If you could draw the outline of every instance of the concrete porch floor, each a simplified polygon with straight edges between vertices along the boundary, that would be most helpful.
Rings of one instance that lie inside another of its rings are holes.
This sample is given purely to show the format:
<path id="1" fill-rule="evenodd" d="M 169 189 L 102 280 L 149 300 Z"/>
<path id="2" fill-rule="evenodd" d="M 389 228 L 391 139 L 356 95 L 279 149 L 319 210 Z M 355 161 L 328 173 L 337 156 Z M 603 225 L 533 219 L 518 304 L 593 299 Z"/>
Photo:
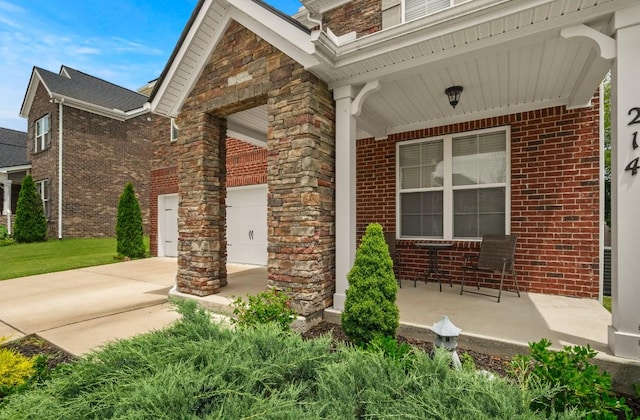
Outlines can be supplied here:
<path id="1" fill-rule="evenodd" d="M 640 382 L 640 362 L 614 357 L 607 345 L 607 331 L 611 321 L 611 315 L 597 300 L 528 293 L 521 293 L 521 298 L 509 291 L 503 291 L 501 302 L 494 298 L 467 293 L 460 295 L 460 286 L 444 284 L 440 293 L 437 283 L 418 282 L 415 288 L 413 281 L 403 281 L 402 288 L 398 289 L 397 302 L 400 309 L 400 334 L 432 342 L 435 336 L 428 328 L 445 315 L 462 330 L 459 342 L 461 347 L 498 356 L 511 357 L 516 354 L 528 354 L 528 343 L 546 338 L 552 342 L 555 349 L 561 349 L 566 345 L 589 345 L 598 352 L 597 360 L 614 378 L 617 384 L 622 386 Z M 218 294 L 196 299 L 216 312 L 231 313 L 230 302 L 235 298 L 266 291 L 267 277 L 266 267 L 228 264 L 228 284 Z M 326 321 L 340 323 L 340 312 L 332 308 L 327 308 L 322 316 Z M 194 299 L 193 296 L 171 291 L 171 295 Z"/>

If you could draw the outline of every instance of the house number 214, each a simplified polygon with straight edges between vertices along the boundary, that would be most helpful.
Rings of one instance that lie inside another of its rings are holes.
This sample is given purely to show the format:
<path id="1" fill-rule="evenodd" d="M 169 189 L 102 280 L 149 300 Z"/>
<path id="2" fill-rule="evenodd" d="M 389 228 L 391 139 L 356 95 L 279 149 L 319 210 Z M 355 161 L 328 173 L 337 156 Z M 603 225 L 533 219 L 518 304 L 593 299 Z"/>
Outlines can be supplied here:
<path id="1" fill-rule="evenodd" d="M 628 126 L 640 124 L 640 107 L 633 107 L 628 111 L 628 115 L 632 116 L 635 114 L 634 118 L 628 123 Z M 637 157 L 626 165 L 625 170 L 626 171 L 630 170 L 632 176 L 637 174 L 640 167 L 639 160 L 640 162 L 640 157 Z M 638 144 L 637 139 L 638 132 L 636 130 L 632 135 L 632 146 L 634 150 L 638 148 Z"/>

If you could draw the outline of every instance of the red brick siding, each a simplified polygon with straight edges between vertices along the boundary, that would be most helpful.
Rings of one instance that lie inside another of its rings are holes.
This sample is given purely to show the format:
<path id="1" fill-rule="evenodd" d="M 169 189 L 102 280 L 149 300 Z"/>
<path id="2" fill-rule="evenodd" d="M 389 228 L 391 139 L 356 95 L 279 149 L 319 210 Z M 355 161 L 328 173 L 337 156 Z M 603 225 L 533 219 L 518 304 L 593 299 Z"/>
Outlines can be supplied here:
<path id="1" fill-rule="evenodd" d="M 49 102 L 49 97 L 42 83 L 37 89 L 28 117 L 28 139 L 27 144 L 28 160 L 32 163 L 31 174 L 34 181 L 49 180 L 51 200 L 50 203 L 50 212 L 47 225 L 48 235 L 51 239 L 57 237 L 58 205 L 57 207 L 58 187 L 58 125 L 58 104 Z M 34 154 L 35 121 L 48 114 L 50 115 L 50 125 L 51 147 L 48 149 Z"/>
<path id="2" fill-rule="evenodd" d="M 591 108 L 579 110 L 566 110 L 563 106 L 393 135 L 387 141 L 359 140 L 357 146 L 357 228 L 359 238 L 369 223 L 379 221 L 387 230 L 395 230 L 396 210 L 395 155 L 397 142 L 406 140 L 494 127 L 511 126 L 511 232 L 519 235 L 516 256 L 516 267 L 521 288 L 528 291 L 594 298 L 598 296 L 599 284 L 599 141 L 598 98 L 595 97 Z M 427 252 L 416 248 L 413 241 L 401 240 L 397 244 L 401 260 L 400 278 L 413 279 L 420 275 L 428 265 Z M 479 242 L 456 241 L 454 249 L 440 252 L 441 268 L 451 272 L 456 282 L 461 278 L 462 253 L 479 250 Z"/>
<path id="3" fill-rule="evenodd" d="M 325 13 L 323 16 L 323 26 L 330 28 L 332 32 L 339 36 L 355 31 L 357 37 L 359 37 L 382 30 L 382 4 L 381 0 L 354 0 L 338 8 Z"/>
<path id="4" fill-rule="evenodd" d="M 227 187 L 233 187 L 260 184 L 265 184 L 267 181 L 267 149 L 249 144 L 235 139 L 227 139 L 226 145 L 227 149 L 227 158 L 226 162 L 227 170 Z"/>

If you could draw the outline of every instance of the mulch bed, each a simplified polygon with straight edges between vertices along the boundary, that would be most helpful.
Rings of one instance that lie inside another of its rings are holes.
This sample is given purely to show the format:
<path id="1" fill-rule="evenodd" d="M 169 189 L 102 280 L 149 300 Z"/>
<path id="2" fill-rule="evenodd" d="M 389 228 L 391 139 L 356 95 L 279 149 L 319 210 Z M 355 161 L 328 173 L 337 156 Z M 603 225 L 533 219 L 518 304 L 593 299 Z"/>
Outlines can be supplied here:
<path id="1" fill-rule="evenodd" d="M 23 355 L 29 357 L 40 355 L 44 355 L 47 356 L 47 365 L 51 370 L 60 364 L 65 363 L 70 363 L 76 360 L 75 356 L 58 347 L 44 339 L 34 334 L 32 334 L 11 342 L 5 343 L 2 347 L 14 350 Z"/>
<path id="2" fill-rule="evenodd" d="M 457 351 L 461 361 L 466 355 L 471 357 L 474 362 L 477 369 L 490 372 L 502 377 L 506 377 L 510 364 L 510 359 L 483 354 L 472 350 L 462 348 L 458 348 Z M 330 333 L 335 342 L 349 343 L 349 339 L 345 334 L 340 325 L 322 321 L 303 334 L 304 338 L 312 339 Z M 433 349 L 433 343 L 405 337 L 399 335 L 397 339 L 399 343 L 406 343 L 423 350 L 428 353 L 431 353 Z M 626 403 L 633 411 L 633 418 L 640 418 L 640 398 L 618 393 L 618 397 L 624 397 Z M 623 419 L 626 417 L 622 416 L 619 418 Z"/>

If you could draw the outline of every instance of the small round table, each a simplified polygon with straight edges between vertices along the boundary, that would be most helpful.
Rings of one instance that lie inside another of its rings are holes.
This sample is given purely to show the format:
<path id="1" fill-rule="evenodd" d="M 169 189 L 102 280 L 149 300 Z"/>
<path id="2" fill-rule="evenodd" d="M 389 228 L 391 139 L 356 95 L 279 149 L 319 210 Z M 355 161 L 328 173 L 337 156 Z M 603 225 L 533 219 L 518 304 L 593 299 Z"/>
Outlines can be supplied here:
<path id="1" fill-rule="evenodd" d="M 428 283 L 428 279 L 431 274 L 435 274 L 436 280 L 439 284 L 440 291 L 442 291 L 441 276 L 448 277 L 450 282 L 450 287 L 452 287 L 452 280 L 448 273 L 438 269 L 438 251 L 442 249 L 447 249 L 453 247 L 453 243 L 445 242 L 420 242 L 415 244 L 418 248 L 428 249 L 429 253 L 429 267 L 425 270 L 424 275 L 425 283 Z M 416 287 L 417 279 L 414 279 L 414 287 Z"/>

